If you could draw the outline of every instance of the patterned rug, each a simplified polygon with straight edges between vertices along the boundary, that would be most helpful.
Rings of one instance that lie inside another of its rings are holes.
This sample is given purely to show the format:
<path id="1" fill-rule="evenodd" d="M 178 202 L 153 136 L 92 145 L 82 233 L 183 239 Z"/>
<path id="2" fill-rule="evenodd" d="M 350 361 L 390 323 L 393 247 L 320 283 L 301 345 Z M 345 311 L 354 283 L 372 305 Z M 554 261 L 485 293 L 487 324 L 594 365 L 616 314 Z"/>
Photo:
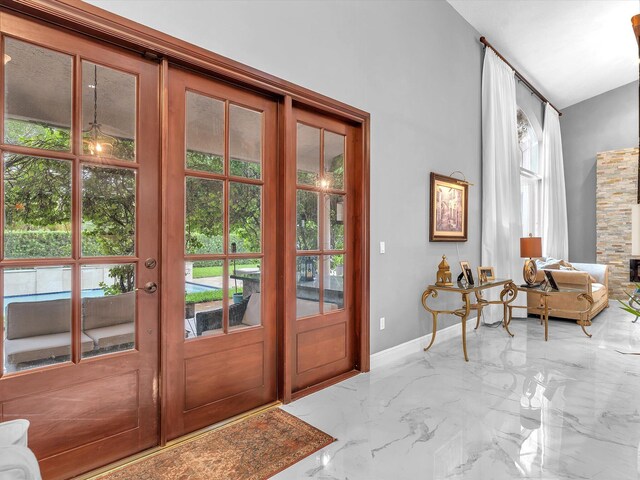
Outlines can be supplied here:
<path id="1" fill-rule="evenodd" d="M 239 422 L 201 435 L 195 438 L 156 453 L 120 468 L 93 478 L 106 480 L 265 480 L 336 440 L 332 437 L 278 408 L 275 408 L 248 418 Z"/>

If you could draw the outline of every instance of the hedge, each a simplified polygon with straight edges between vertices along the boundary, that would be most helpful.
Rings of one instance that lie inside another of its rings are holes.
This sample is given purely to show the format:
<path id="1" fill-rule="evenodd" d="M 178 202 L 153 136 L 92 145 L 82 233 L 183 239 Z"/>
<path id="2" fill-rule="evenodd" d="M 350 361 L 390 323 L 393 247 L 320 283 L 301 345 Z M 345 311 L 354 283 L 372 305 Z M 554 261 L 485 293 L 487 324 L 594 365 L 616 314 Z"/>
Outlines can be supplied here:
<path id="1" fill-rule="evenodd" d="M 5 255 L 9 258 L 65 257 L 71 257 L 71 233 L 63 231 L 31 230 L 29 231 L 5 231 Z M 95 238 L 88 237 L 82 240 L 84 241 L 83 250 L 87 256 L 100 255 L 101 249 Z"/>
<path id="2" fill-rule="evenodd" d="M 201 303 L 205 302 L 218 301 L 223 299 L 224 293 L 222 289 L 212 289 L 212 290 L 201 292 L 185 293 L 185 303 Z M 228 294 L 230 299 L 235 291 L 230 288 Z M 242 293 L 242 289 L 240 288 L 237 293 Z"/>

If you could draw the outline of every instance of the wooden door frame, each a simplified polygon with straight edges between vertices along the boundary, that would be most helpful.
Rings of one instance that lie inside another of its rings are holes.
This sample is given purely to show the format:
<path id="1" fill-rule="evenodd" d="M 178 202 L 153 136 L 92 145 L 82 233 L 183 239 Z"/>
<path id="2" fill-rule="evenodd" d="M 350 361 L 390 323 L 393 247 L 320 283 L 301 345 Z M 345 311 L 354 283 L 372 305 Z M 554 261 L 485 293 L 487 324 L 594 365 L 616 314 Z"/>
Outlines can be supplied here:
<path id="1" fill-rule="evenodd" d="M 162 188 L 166 180 L 167 164 L 167 76 L 169 63 L 181 66 L 265 93 L 275 95 L 279 100 L 278 120 L 280 129 L 278 154 L 279 176 L 283 176 L 287 157 L 295 130 L 290 130 L 294 103 L 355 124 L 359 155 L 352 167 L 356 170 L 359 212 L 356 221 L 359 248 L 354 256 L 355 290 L 356 337 L 357 341 L 356 368 L 362 373 L 370 370 L 369 276 L 370 242 L 370 185 L 369 181 L 370 163 L 370 117 L 369 113 L 292 83 L 140 24 L 92 5 L 74 0 L 0 0 L 0 9 L 16 12 L 137 52 L 147 58 L 161 62 L 161 158 Z M 290 376 L 289 336 L 291 332 L 286 320 L 284 302 L 278 301 L 279 339 L 279 398 L 286 403 L 292 400 Z M 278 277 L 279 287 L 285 286 L 286 259 L 280 257 Z M 162 378 L 166 365 L 166 355 L 162 353 L 160 363 L 161 376 L 160 395 L 162 400 L 165 382 Z M 161 344 L 165 341 L 166 317 L 161 303 Z M 287 218 L 287 203 L 279 198 L 280 222 Z M 163 212 L 169 207 L 163 194 L 161 204 Z M 161 433 L 160 444 L 166 443 L 165 434 Z M 162 242 L 167 241 L 166 232 L 163 227 Z M 166 219 L 163 213 L 161 226 L 164 227 Z M 281 231 L 289 227 L 281 222 Z M 163 422 L 166 417 L 162 411 Z"/>

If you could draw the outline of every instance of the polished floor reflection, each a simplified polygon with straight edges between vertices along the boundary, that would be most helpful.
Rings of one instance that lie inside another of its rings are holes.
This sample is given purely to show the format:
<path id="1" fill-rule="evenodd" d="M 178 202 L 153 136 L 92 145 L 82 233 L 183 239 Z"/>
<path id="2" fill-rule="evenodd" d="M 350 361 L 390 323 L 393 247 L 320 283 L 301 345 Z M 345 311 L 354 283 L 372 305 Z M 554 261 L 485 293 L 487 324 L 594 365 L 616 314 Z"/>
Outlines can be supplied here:
<path id="1" fill-rule="evenodd" d="M 616 352 L 640 352 L 640 322 L 632 324 L 633 317 L 623 312 L 613 304 L 598 316 L 589 329 L 594 338 L 588 339 L 573 321 L 550 320 L 548 342 L 543 341 L 543 329 L 535 319 L 514 320 L 511 328 L 516 337 L 510 339 L 502 330 L 483 327 L 468 336 L 469 364 L 463 361 L 459 338 L 437 342 L 428 353 L 415 354 L 302 399 L 286 407 L 288 411 L 337 438 L 336 442 L 274 477 L 278 480 L 307 478 L 352 480 L 457 479 L 638 479 L 640 460 L 640 357 Z"/>

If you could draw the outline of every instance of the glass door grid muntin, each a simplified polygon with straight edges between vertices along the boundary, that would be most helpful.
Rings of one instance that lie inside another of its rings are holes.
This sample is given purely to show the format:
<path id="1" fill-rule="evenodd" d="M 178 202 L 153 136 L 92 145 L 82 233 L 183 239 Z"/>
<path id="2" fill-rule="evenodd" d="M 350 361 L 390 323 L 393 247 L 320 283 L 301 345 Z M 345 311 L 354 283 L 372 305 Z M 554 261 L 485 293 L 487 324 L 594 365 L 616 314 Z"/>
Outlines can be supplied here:
<path id="1" fill-rule="evenodd" d="M 264 172 L 265 164 L 264 160 L 265 128 L 264 112 L 254 106 L 246 105 L 240 102 L 221 97 L 186 86 L 185 90 L 184 155 L 184 216 L 184 262 L 207 261 L 222 262 L 222 300 L 223 318 L 221 331 L 215 332 L 213 336 L 226 335 L 234 332 L 229 326 L 229 294 L 230 290 L 229 279 L 231 261 L 259 259 L 261 266 L 260 281 L 262 285 L 264 262 L 264 213 L 265 209 L 264 200 Z M 187 182 L 188 178 L 196 178 L 223 182 L 223 213 L 222 218 L 223 226 L 222 243 L 223 247 L 221 253 L 187 253 L 186 241 L 187 205 Z M 222 173 L 199 170 L 187 167 L 187 126 L 188 105 L 187 98 L 189 94 L 199 95 L 220 102 L 224 103 L 223 152 L 223 169 Z M 233 106 L 259 113 L 261 121 L 260 136 L 260 178 L 255 178 L 233 175 L 231 171 L 230 140 L 230 111 Z M 260 188 L 260 248 L 258 252 L 231 253 L 230 230 L 231 216 L 230 201 L 230 192 L 232 183 L 256 186 Z M 189 342 L 200 339 L 200 334 L 184 340 Z M 246 328 L 263 328 L 261 324 Z M 260 310 L 262 319 L 263 301 L 261 301 Z"/>

